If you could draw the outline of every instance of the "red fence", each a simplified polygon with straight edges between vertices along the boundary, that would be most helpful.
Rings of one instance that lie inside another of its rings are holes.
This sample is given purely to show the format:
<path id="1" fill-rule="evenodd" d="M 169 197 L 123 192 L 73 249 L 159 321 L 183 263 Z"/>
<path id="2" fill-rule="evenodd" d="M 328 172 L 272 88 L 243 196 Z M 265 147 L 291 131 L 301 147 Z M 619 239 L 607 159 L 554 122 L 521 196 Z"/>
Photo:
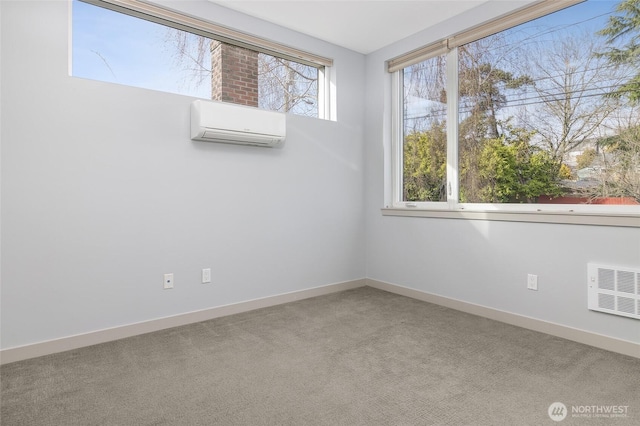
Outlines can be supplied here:
<path id="1" fill-rule="evenodd" d="M 538 199 L 538 203 L 543 204 L 581 204 L 604 205 L 639 205 L 640 203 L 631 197 L 600 197 L 596 198 L 582 197 L 559 197 L 553 198 L 549 196 L 540 196 Z"/>

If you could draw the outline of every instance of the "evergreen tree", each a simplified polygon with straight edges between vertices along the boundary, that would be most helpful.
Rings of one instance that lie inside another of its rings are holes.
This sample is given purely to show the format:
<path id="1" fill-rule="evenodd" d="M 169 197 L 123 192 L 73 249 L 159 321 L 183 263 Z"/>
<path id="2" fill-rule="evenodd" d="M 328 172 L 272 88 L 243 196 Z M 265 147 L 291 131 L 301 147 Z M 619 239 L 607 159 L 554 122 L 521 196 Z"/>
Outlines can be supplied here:
<path id="1" fill-rule="evenodd" d="M 620 66 L 631 66 L 636 70 L 636 74 L 629 80 L 616 89 L 611 95 L 615 97 L 626 97 L 633 103 L 640 103 L 640 62 L 640 0 L 626 0 L 619 3 L 615 9 L 618 14 L 610 17 L 606 27 L 597 33 L 606 38 L 609 49 L 605 52 L 599 54 L 606 58 L 613 64 Z"/>

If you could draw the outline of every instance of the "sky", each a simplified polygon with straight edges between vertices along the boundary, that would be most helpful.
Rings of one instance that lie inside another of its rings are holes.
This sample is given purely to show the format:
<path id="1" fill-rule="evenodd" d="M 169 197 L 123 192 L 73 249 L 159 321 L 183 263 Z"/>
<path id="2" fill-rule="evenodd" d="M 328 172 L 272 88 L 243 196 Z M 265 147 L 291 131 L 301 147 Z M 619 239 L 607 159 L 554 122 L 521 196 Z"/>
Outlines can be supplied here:
<path id="1" fill-rule="evenodd" d="M 199 88 L 190 87 L 188 74 L 181 72 L 172 59 L 176 48 L 164 40 L 168 29 L 161 25 L 74 0 L 72 4 L 73 23 L 72 34 L 72 72 L 73 76 L 193 96 L 203 98 L 210 98 L 210 87 L 207 83 Z"/>
<path id="2" fill-rule="evenodd" d="M 501 61 L 491 64 L 496 68 L 511 72 L 515 76 L 530 75 L 539 86 L 545 84 L 545 78 L 554 73 L 547 67 L 548 75 L 535 76 L 536 70 L 528 63 L 532 58 L 533 52 L 526 49 L 540 48 L 550 51 L 577 34 L 579 41 L 592 36 L 598 41 L 604 42 L 604 37 L 595 36 L 595 33 L 605 27 L 619 0 L 590 0 L 557 12 L 517 26 L 505 32 L 506 49 L 504 43 L 490 43 L 480 41 L 486 48 L 493 45 L 500 46 L 490 54 Z M 406 86 L 410 92 L 406 95 L 408 102 L 405 113 L 406 127 L 410 131 L 416 124 L 420 127 L 428 123 L 420 124 L 421 117 L 430 117 L 434 112 L 438 122 L 446 118 L 446 105 L 440 102 L 440 89 L 431 91 L 431 100 L 427 99 L 421 94 L 412 90 L 420 85 Z M 541 101 L 530 87 L 528 93 L 510 94 L 506 89 L 507 98 L 512 100 L 521 99 L 519 102 L 533 105 Z M 604 70 L 599 69 L 597 81 L 606 80 L 608 76 L 604 74 Z M 522 49 L 530 57 L 522 57 Z M 594 89 L 602 91 L 599 87 L 593 85 Z M 419 122 L 413 121 L 414 116 Z M 514 56 L 518 52 L 521 56 Z M 586 63 L 585 58 L 580 58 Z M 580 64 L 576 64 L 579 70 Z"/>
<path id="3" fill-rule="evenodd" d="M 73 18 L 72 41 L 72 76 L 80 77 L 188 95 L 203 98 L 210 98 L 210 87 L 207 81 L 199 87 L 194 87 L 193 79 L 174 62 L 175 46 L 166 41 L 167 27 L 74 0 L 72 4 Z M 521 26 L 519 30 L 512 33 L 514 38 L 520 34 L 524 38 L 535 32 L 553 30 L 562 30 L 568 23 L 586 20 L 596 28 L 602 28 L 606 22 L 606 16 L 618 2 L 613 0 L 591 0 L 545 18 L 544 28 L 529 23 Z"/>

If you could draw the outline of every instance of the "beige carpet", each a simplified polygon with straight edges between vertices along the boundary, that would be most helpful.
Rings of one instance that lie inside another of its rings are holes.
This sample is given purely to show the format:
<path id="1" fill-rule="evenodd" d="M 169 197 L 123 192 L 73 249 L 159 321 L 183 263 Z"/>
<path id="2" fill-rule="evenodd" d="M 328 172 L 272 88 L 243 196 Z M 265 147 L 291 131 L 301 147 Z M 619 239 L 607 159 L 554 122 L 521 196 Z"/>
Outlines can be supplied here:
<path id="1" fill-rule="evenodd" d="M 492 321 L 371 288 L 365 287 L 44 357 L 5 365 L 1 369 L 1 426 L 26 425 L 338 425 L 602 425 L 640 425 L 640 360 Z M 626 405 L 626 417 L 572 417 L 572 407 Z M 562 401 L 570 412 L 563 422 L 553 422 L 547 412 L 551 403 Z"/>

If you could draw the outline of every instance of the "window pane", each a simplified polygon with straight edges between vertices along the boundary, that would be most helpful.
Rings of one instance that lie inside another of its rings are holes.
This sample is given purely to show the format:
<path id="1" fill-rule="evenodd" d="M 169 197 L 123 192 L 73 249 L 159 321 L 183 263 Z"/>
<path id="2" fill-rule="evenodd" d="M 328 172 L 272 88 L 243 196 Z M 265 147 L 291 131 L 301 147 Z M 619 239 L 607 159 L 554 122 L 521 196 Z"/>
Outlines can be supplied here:
<path id="1" fill-rule="evenodd" d="M 74 0 L 73 5 L 73 43 L 72 72 L 73 76 L 199 97 L 209 98 L 211 93 L 210 81 L 202 77 L 202 73 L 194 75 L 194 67 L 183 67 L 177 62 L 180 46 L 171 39 L 169 29 L 161 25 Z M 193 47 L 191 54 L 201 56 L 197 62 L 202 63 L 210 62 L 209 52 L 203 49 L 197 52 L 196 37 L 184 32 L 183 49 Z"/>
<path id="2" fill-rule="evenodd" d="M 446 121 L 447 112 L 446 99 L 446 62 L 444 56 L 438 56 L 403 69 L 404 106 L 403 111 L 403 201 L 446 201 L 446 160 L 447 144 Z"/>
<path id="3" fill-rule="evenodd" d="M 318 68 L 283 59 L 221 42 L 78 1 L 73 1 L 73 76 L 223 101 L 309 116 L 318 117 Z"/>
<path id="4" fill-rule="evenodd" d="M 258 58 L 259 62 L 259 107 L 266 109 L 285 112 L 291 112 L 301 115 L 318 117 L 318 68 L 260 53 Z"/>
<path id="5" fill-rule="evenodd" d="M 640 33 L 640 28 L 632 26 L 628 35 L 609 39 L 603 33 L 609 26 L 609 17 L 621 15 L 613 9 L 622 2 L 588 1 L 472 43 L 459 47 L 459 161 L 460 201 L 472 203 L 555 203 L 636 204 L 640 199 L 640 125 L 638 72 L 638 57 L 631 55 L 627 43 Z"/>

